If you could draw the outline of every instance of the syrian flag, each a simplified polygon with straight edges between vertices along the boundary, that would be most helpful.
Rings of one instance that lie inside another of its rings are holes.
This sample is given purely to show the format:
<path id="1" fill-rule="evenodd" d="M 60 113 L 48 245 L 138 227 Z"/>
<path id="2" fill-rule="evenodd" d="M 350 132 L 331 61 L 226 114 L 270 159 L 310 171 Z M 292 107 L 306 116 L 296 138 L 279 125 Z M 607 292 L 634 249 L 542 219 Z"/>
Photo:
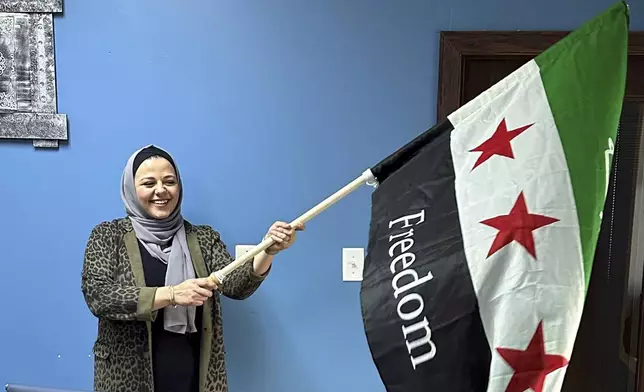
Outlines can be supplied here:
<path id="1" fill-rule="evenodd" d="M 372 216 L 361 291 L 361 304 L 366 335 L 373 359 L 388 392 L 560 391 L 581 318 L 605 200 L 612 155 L 624 95 L 627 58 L 628 8 L 620 2 L 572 33 L 455 112 L 448 119 L 422 135 L 370 170 L 378 183 L 372 199 Z"/>

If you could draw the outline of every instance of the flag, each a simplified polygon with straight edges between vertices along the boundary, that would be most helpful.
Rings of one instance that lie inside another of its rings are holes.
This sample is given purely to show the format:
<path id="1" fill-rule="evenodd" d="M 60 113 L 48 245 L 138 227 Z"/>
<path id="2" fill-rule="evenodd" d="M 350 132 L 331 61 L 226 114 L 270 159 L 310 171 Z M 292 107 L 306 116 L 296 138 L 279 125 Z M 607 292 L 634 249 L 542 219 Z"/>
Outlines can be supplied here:
<path id="1" fill-rule="evenodd" d="M 560 391 L 581 318 L 607 190 L 611 160 L 606 158 L 616 137 L 625 88 L 628 28 L 628 8 L 622 1 L 591 20 L 456 111 L 444 120 L 371 169 L 378 185 L 373 194 L 368 246 L 360 292 L 363 321 L 371 355 L 386 389 L 391 392 Z"/>

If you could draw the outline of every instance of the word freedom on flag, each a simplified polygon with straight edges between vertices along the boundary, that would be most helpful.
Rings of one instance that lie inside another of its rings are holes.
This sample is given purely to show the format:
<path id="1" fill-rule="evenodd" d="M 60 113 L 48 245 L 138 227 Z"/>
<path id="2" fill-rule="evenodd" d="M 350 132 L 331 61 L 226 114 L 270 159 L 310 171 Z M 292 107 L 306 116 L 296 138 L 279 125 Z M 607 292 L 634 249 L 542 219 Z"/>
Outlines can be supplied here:
<path id="1" fill-rule="evenodd" d="M 426 346 L 426 351 L 418 356 L 410 355 L 411 363 L 414 369 L 420 364 L 434 358 L 436 351 L 436 346 L 431 340 L 431 330 L 426 316 L 422 316 L 425 304 L 422 296 L 415 292 L 408 292 L 409 290 L 427 282 L 434 278 L 430 270 L 425 276 L 419 278 L 418 274 L 414 269 L 410 268 L 416 259 L 416 255 L 410 251 L 414 243 L 414 226 L 425 222 L 425 211 L 421 210 L 420 212 L 393 220 L 389 224 L 390 230 L 399 224 L 403 223 L 400 229 L 410 229 L 401 233 L 389 236 L 389 241 L 397 241 L 389 247 L 389 256 L 395 258 L 391 261 L 390 268 L 391 273 L 395 274 L 392 281 L 393 292 L 394 298 L 399 300 L 397 307 L 397 314 L 404 323 L 414 322 L 410 325 L 403 325 L 402 332 L 405 338 L 405 343 L 410 353 L 416 349 L 420 349 Z M 419 338 L 410 342 L 408 336 L 418 332 L 423 332 Z M 411 277 L 411 281 L 399 287 L 399 281 L 409 276 Z M 407 310 L 402 310 L 405 305 L 412 308 Z M 399 247 L 399 254 L 395 251 Z M 404 297 L 398 298 L 404 293 Z"/>

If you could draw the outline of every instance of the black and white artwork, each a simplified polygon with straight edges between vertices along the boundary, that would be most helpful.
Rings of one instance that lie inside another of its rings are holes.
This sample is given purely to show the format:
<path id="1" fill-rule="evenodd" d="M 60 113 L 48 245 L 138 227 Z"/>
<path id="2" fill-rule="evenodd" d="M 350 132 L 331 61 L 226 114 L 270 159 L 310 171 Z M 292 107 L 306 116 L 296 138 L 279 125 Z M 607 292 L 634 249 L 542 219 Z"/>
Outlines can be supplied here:
<path id="1" fill-rule="evenodd" d="M 35 147 L 48 148 L 58 147 L 58 142 L 67 140 L 67 115 L 57 113 L 53 20 L 52 12 L 62 8 L 62 0 L 0 0 L 0 10 L 12 10 L 12 12 L 0 12 L 0 138 L 32 140 Z M 41 10 L 44 12 L 32 12 L 28 10 Z"/>
<path id="2" fill-rule="evenodd" d="M 0 12 L 23 13 L 57 13 L 62 12 L 63 0 L 0 0 Z"/>
<path id="3" fill-rule="evenodd" d="M 56 100 L 53 43 L 52 18 L 51 14 L 0 14 L 0 111 L 41 112 L 53 113 L 56 109 Z"/>

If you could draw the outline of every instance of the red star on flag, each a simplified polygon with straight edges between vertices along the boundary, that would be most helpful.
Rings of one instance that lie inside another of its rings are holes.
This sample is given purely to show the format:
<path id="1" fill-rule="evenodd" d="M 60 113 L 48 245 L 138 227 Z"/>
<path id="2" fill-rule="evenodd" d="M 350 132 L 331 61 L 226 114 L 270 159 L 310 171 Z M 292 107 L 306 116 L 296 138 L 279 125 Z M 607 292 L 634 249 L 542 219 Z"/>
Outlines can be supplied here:
<path id="1" fill-rule="evenodd" d="M 498 155 L 514 159 L 514 155 L 510 141 L 535 124 L 531 124 L 508 131 L 505 118 L 500 123 L 492 136 L 477 147 L 468 152 L 482 152 L 473 166 L 472 171 L 477 167 L 495 155 Z"/>
<path id="2" fill-rule="evenodd" d="M 508 215 L 502 215 L 482 221 L 481 223 L 499 230 L 492 244 L 487 257 L 489 257 L 509 243 L 516 241 L 520 244 L 536 259 L 536 253 L 533 234 L 532 232 L 537 229 L 551 224 L 558 221 L 558 219 L 542 215 L 532 214 L 528 212 L 523 192 L 521 192 L 511 211 Z"/>
<path id="3" fill-rule="evenodd" d="M 542 392 L 545 379 L 548 374 L 567 365 L 568 361 L 565 357 L 558 355 L 545 354 L 542 320 L 538 326 L 528 346 L 525 350 L 521 350 L 506 348 L 497 348 L 496 350 L 506 362 L 510 366 L 514 369 L 514 373 L 506 389 L 506 392 L 523 392 L 531 388 L 535 392 Z"/>

